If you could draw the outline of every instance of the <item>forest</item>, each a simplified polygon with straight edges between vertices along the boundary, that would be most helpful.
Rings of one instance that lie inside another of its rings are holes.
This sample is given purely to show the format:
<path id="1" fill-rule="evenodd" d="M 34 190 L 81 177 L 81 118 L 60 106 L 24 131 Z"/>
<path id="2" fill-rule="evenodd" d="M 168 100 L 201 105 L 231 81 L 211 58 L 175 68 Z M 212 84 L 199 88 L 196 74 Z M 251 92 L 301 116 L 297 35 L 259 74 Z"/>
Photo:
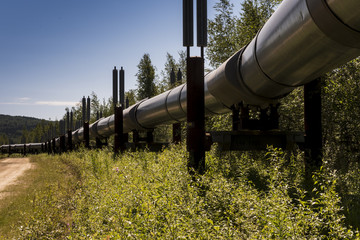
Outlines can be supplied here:
<path id="1" fill-rule="evenodd" d="M 0 114 L 0 145 L 7 144 L 26 143 L 26 136 L 31 132 L 38 126 L 45 125 L 49 123 L 49 121 L 34 118 L 30 117 L 18 116 L 12 116 Z"/>

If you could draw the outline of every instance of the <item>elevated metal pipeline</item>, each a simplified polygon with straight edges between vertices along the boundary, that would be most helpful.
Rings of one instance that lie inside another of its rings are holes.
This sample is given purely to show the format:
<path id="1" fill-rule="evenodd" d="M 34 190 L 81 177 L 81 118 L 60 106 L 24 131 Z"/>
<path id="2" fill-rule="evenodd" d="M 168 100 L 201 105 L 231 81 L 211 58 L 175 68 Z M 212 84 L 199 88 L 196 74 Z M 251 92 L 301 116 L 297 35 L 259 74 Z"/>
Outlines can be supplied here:
<path id="1" fill-rule="evenodd" d="M 284 0 L 252 41 L 245 47 L 233 55 L 217 69 L 205 76 L 205 110 L 207 114 L 221 114 L 230 111 L 231 106 L 240 102 L 251 105 L 264 106 L 275 103 L 294 89 L 307 83 L 335 68 L 360 55 L 360 0 Z M 135 130 L 151 129 L 163 124 L 168 124 L 186 120 L 186 83 L 173 89 L 149 99 L 144 100 L 124 110 L 124 132 Z M 114 134 L 114 115 L 100 120 L 90 125 L 90 138 L 107 137 Z M 83 140 L 83 129 L 81 128 L 73 132 L 73 139 L 75 143 Z"/>
<path id="2" fill-rule="evenodd" d="M 217 69 L 205 76 L 205 109 L 208 114 L 220 114 L 230 111 L 230 107 L 234 104 L 241 102 L 252 105 L 263 106 L 274 103 L 297 87 L 305 84 L 340 65 L 360 55 L 360 0 L 284 0 L 275 12 L 251 42 L 247 46 L 236 53 L 225 62 Z M 167 124 L 186 120 L 186 83 L 173 89 L 134 105 L 124 111 L 124 131 L 150 129 L 162 124 Z M 110 136 L 114 131 L 114 116 L 96 122 L 91 128 L 98 129 L 97 133 L 103 136 Z"/>

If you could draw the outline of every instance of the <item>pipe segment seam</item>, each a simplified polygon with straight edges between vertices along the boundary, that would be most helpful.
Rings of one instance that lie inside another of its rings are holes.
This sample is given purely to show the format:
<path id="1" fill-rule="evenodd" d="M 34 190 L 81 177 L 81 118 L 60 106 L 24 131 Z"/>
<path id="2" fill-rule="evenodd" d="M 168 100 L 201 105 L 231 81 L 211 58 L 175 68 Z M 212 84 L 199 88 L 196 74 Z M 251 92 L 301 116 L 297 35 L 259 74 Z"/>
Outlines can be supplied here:
<path id="1" fill-rule="evenodd" d="M 324 34 L 333 40 L 343 45 L 354 48 L 360 48 L 360 32 L 352 28 L 339 19 L 333 12 L 329 7 L 325 0 L 305 0 L 309 11 L 312 18 L 315 23 Z"/>
<path id="2" fill-rule="evenodd" d="M 167 102 L 168 102 L 168 98 L 170 94 L 173 90 L 172 88 L 169 92 L 168 90 L 168 92 L 165 99 L 165 110 L 167 114 L 170 118 L 176 122 L 180 122 L 180 121 L 173 117 L 171 115 L 168 109 Z"/>

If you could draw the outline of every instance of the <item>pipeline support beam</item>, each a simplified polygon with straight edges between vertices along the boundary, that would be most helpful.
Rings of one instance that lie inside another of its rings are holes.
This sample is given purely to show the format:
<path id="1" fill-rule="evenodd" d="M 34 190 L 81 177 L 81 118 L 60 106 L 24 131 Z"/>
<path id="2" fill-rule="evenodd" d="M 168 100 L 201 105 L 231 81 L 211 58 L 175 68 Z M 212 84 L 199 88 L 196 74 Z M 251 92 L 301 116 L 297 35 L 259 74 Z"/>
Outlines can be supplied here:
<path id="1" fill-rule="evenodd" d="M 189 158 L 188 167 L 191 174 L 193 170 L 202 175 L 205 171 L 205 132 L 204 87 L 204 59 L 197 57 L 187 58 L 187 149 L 189 153 Z"/>
<path id="2" fill-rule="evenodd" d="M 322 117 L 321 110 L 322 112 L 321 95 L 321 77 L 304 86 L 304 105 L 305 139 L 305 172 L 309 180 L 310 179 L 313 171 L 319 169 L 322 164 L 322 150 L 323 146 L 322 139 Z"/>

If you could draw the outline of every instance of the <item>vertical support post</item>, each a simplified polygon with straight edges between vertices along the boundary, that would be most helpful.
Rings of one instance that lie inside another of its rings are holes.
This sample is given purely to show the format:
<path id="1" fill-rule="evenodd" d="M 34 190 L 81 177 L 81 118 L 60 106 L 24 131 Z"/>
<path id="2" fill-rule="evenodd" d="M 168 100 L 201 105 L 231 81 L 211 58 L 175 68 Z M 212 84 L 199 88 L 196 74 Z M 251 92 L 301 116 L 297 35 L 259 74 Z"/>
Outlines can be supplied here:
<path id="1" fill-rule="evenodd" d="M 74 122 L 73 115 L 73 111 L 71 111 L 70 116 L 70 130 L 73 130 L 74 128 Z"/>
<path id="2" fill-rule="evenodd" d="M 89 122 L 84 122 L 83 129 L 84 127 L 84 136 L 85 146 L 86 148 L 90 148 L 89 133 Z"/>
<path id="3" fill-rule="evenodd" d="M 73 122 L 73 113 L 71 110 L 70 115 L 70 128 L 69 126 L 67 137 L 68 135 L 68 142 L 67 140 L 68 146 L 68 150 L 71 151 L 73 150 L 72 138 Z"/>
<path id="4" fill-rule="evenodd" d="M 73 150 L 72 139 L 72 131 L 73 130 L 69 129 L 67 134 L 68 138 L 68 142 L 67 140 L 68 145 L 67 147 L 68 151 L 72 151 Z"/>
<path id="5" fill-rule="evenodd" d="M 88 95 L 87 102 L 87 109 L 86 114 L 87 112 L 86 119 L 89 124 L 90 122 L 90 114 L 91 116 L 90 107 L 90 98 Z"/>
<path id="6" fill-rule="evenodd" d="M 113 74 L 113 102 L 114 110 L 115 112 L 115 107 L 117 106 L 118 100 L 118 71 L 114 65 Z"/>
<path id="7" fill-rule="evenodd" d="M 205 124 L 204 101 L 204 59 L 197 57 L 187 58 L 187 125 L 187 149 L 189 153 L 189 159 L 188 166 L 190 173 L 195 173 L 191 171 L 194 169 L 197 173 L 202 174 L 205 172 Z"/>
<path id="8" fill-rule="evenodd" d="M 270 105 L 270 124 L 272 129 L 279 129 L 279 115 L 278 110 L 279 104 L 275 105 Z"/>
<path id="9" fill-rule="evenodd" d="M 124 96 L 124 71 L 122 67 L 121 68 L 119 72 L 119 102 L 119 106 L 117 106 L 117 93 L 118 95 L 117 83 L 113 85 L 114 89 L 113 90 L 113 94 L 114 94 L 113 98 L 116 104 L 115 105 L 115 127 L 114 146 L 114 150 L 115 154 L 119 153 L 121 151 L 122 153 L 125 149 L 124 145 L 123 124 L 123 118 Z M 113 73 L 113 83 L 117 82 L 118 77 L 117 76 L 117 72 L 116 68 L 114 68 Z M 116 75 L 115 77 L 115 73 L 116 71 Z"/>
<path id="10" fill-rule="evenodd" d="M 151 131 L 147 131 L 146 136 L 146 143 L 148 144 L 152 144 L 154 141 L 153 130 L 149 130 Z"/>
<path id="11" fill-rule="evenodd" d="M 60 153 L 61 153 L 66 151 L 65 134 L 65 124 L 64 120 L 60 120 L 59 124 L 60 132 Z M 68 112 L 67 111 L 67 116 L 68 116 Z M 67 118 L 68 121 L 68 117 Z"/>
<path id="12" fill-rule="evenodd" d="M 269 116 L 267 114 L 267 110 L 269 109 L 265 108 L 265 109 L 260 108 L 260 123 L 259 130 L 267 130 L 268 128 L 269 120 Z"/>
<path id="13" fill-rule="evenodd" d="M 322 108 L 321 101 L 321 77 L 309 83 L 304 86 L 304 100 L 305 134 L 305 172 L 307 179 L 311 180 L 312 172 L 315 170 L 319 169 L 322 164 L 322 127 L 321 112 Z"/>
<path id="14" fill-rule="evenodd" d="M 193 0 L 183 0 L 183 46 L 184 46 L 188 47 L 193 46 L 193 28 Z"/>
<path id="15" fill-rule="evenodd" d="M 47 149 L 49 156 L 51 153 L 51 140 L 48 140 L 47 145 Z"/>
<path id="16" fill-rule="evenodd" d="M 128 142 L 128 135 L 127 133 L 123 133 L 123 110 L 127 108 L 129 103 L 128 104 L 128 99 L 125 100 L 125 72 L 123 68 L 122 66 L 119 72 L 119 80 L 120 84 L 119 93 L 120 101 L 122 109 L 121 125 L 122 127 L 121 131 L 123 136 L 122 139 L 122 146 L 123 150 L 121 151 L 125 150 L 125 143 Z"/>
<path id="17" fill-rule="evenodd" d="M 70 115 L 69 111 L 67 111 L 66 116 L 66 127 L 64 125 L 64 133 L 69 130 L 70 128 Z M 66 131 L 65 130 L 66 128 Z"/>
<path id="18" fill-rule="evenodd" d="M 65 135 L 61 135 L 60 138 L 60 153 L 62 153 L 66 151 L 66 144 L 65 140 L 66 142 Z"/>
<path id="19" fill-rule="evenodd" d="M 54 137 L 52 140 L 52 151 L 54 155 L 56 152 L 56 142 Z"/>
<path id="20" fill-rule="evenodd" d="M 204 47 L 208 46 L 207 45 L 207 0 L 197 0 L 197 46 L 201 48 L 201 57 L 204 58 Z"/>
<path id="21" fill-rule="evenodd" d="M 175 73 L 173 67 L 170 73 L 170 84 L 172 88 L 174 87 L 175 83 Z"/>
<path id="22" fill-rule="evenodd" d="M 86 111 L 90 109 L 89 106 L 87 108 L 86 99 L 84 96 L 82 100 L 83 106 L 82 105 L 83 115 L 83 120 L 84 140 L 85 146 L 86 148 L 90 148 L 89 133 L 89 125 L 88 118 L 90 115 L 91 114 Z M 90 105 L 90 99 L 88 96 L 88 105 Z"/>
<path id="23" fill-rule="evenodd" d="M 139 143 L 140 139 L 139 132 L 137 130 L 133 130 L 133 142 L 135 145 Z"/>
<path id="24" fill-rule="evenodd" d="M 86 122 L 86 100 L 85 96 L 83 96 L 82 101 L 82 118 L 83 122 Z"/>
<path id="25" fill-rule="evenodd" d="M 27 152 L 26 151 L 26 143 L 24 143 L 23 155 L 26 156 Z"/>
<path id="26" fill-rule="evenodd" d="M 240 122 L 240 111 L 238 105 L 234 105 L 233 107 L 232 105 L 232 131 L 236 131 L 239 130 Z"/>
<path id="27" fill-rule="evenodd" d="M 177 144 L 181 142 L 181 124 L 180 122 L 178 123 L 174 123 L 172 126 L 172 139 L 173 143 Z"/>
<path id="28" fill-rule="evenodd" d="M 119 71 L 119 102 L 121 105 L 123 110 L 125 107 L 125 89 L 124 85 L 125 77 L 125 73 L 123 67 L 121 67 L 121 69 Z"/>
<path id="29" fill-rule="evenodd" d="M 124 150 L 123 131 L 123 126 L 122 122 L 123 116 L 123 111 L 122 106 L 118 106 L 116 107 L 115 108 L 115 127 L 114 146 L 114 150 L 115 154 L 119 153 L 119 152 Z"/>
<path id="30" fill-rule="evenodd" d="M 249 127 L 249 109 L 248 107 L 243 105 L 242 103 L 240 106 L 240 122 L 239 129 L 248 129 Z"/>

